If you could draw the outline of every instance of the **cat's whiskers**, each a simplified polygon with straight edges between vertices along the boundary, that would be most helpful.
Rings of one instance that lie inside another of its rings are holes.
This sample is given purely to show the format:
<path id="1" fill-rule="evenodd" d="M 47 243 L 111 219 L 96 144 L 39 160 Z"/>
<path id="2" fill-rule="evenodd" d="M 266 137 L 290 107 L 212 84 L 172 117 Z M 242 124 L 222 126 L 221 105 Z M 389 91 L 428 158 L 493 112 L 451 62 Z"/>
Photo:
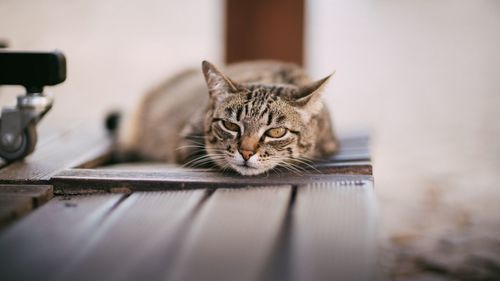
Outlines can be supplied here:
<path id="1" fill-rule="evenodd" d="M 187 148 L 194 148 L 205 149 L 205 146 L 203 145 L 182 145 L 184 146 L 180 146 L 175 149 L 178 150 L 179 150 Z"/>
<path id="2" fill-rule="evenodd" d="M 280 171 L 281 175 L 285 173 L 286 172 L 291 172 L 296 173 L 296 172 L 291 170 L 287 167 L 283 165 L 279 164 L 281 165 L 276 166 L 276 170 Z"/>
<path id="3" fill-rule="evenodd" d="M 292 158 L 291 160 L 300 164 L 304 165 L 309 168 L 315 171 L 315 172 L 322 173 L 321 171 L 316 168 L 313 164 L 313 161 L 307 159 L 301 158 L 303 157 L 300 157 L 296 158 Z"/>
<path id="4" fill-rule="evenodd" d="M 230 165 L 227 161 L 221 168 L 221 171 L 224 176 L 226 173 L 231 171 L 232 170 Z"/>
<path id="5" fill-rule="evenodd" d="M 301 176 L 304 171 L 298 168 L 299 167 L 291 163 L 288 163 L 284 162 L 284 167 L 288 168 L 289 170 L 300 176 Z"/>
<path id="6" fill-rule="evenodd" d="M 189 167 L 193 168 L 204 167 L 212 168 L 216 168 L 219 166 L 217 165 L 216 165 L 212 159 L 206 159 L 204 160 L 190 164 Z"/>
<path id="7" fill-rule="evenodd" d="M 275 167 L 272 169 L 279 168 L 283 168 L 290 172 L 294 173 L 300 176 L 303 174 L 301 172 L 305 171 L 304 169 L 292 163 L 290 163 L 280 157 L 276 156 L 270 158 L 270 161 L 273 161 L 272 165 Z"/>
<path id="8" fill-rule="evenodd" d="M 280 170 L 276 169 L 279 167 L 274 167 L 269 171 L 273 171 L 277 176 L 279 176 L 281 175 L 277 172 Z"/>
<path id="9" fill-rule="evenodd" d="M 182 166 L 185 167 L 194 167 L 211 162 L 213 162 L 213 160 L 220 159 L 224 159 L 225 157 L 225 155 L 224 154 L 216 153 L 208 153 L 203 155 L 202 155 L 187 162 Z"/>

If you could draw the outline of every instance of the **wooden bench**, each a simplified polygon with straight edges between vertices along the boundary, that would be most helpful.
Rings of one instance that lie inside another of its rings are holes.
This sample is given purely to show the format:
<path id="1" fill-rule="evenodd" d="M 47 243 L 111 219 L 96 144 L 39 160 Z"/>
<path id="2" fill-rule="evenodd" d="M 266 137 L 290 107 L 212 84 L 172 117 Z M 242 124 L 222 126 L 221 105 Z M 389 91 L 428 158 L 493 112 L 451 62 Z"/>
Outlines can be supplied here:
<path id="1" fill-rule="evenodd" d="M 375 278 L 376 216 L 371 165 L 366 137 L 342 138 L 342 151 L 330 161 L 316 165 L 314 169 L 292 173 L 271 174 L 261 177 L 244 177 L 211 171 L 174 168 L 159 164 L 149 164 L 101 167 L 108 157 L 111 143 L 105 133 L 94 127 L 70 130 L 41 143 L 34 154 L 24 162 L 14 163 L 0 169 L 0 221 L 4 226 L 0 233 L 0 280 L 370 280 Z M 18 219 L 34 208 L 32 212 Z"/>

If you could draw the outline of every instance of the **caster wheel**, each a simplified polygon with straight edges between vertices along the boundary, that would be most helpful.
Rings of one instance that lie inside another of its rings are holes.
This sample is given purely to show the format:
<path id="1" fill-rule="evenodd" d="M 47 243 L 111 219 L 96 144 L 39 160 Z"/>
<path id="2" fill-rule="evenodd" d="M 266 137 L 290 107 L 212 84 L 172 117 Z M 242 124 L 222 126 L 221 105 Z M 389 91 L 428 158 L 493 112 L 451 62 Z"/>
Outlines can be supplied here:
<path id="1" fill-rule="evenodd" d="M 0 139 L 0 157 L 4 159 L 5 161 L 10 162 L 21 159 L 32 153 L 35 147 L 37 140 L 36 128 L 34 124 L 30 123 L 24 130 L 22 134 L 15 139 L 9 141 L 9 145 L 6 145 L 4 141 Z"/>

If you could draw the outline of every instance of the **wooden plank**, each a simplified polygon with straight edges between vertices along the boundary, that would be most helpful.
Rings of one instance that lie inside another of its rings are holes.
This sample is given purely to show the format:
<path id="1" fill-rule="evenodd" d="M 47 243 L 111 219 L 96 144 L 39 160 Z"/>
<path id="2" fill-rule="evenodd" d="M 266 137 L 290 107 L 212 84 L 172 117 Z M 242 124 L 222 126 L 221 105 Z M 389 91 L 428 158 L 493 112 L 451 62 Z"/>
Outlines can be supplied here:
<path id="1" fill-rule="evenodd" d="M 344 150 L 337 154 L 333 156 L 328 160 L 331 162 L 338 162 L 359 161 L 369 161 L 371 158 L 370 154 L 367 150 L 359 149 L 361 150 L 346 151 Z M 341 163 L 344 164 L 344 165 L 349 163 Z"/>
<path id="2" fill-rule="evenodd" d="M 10 185 L 0 184 L 0 197 L 8 196 L 11 197 L 24 197 L 31 198 L 33 202 L 33 206 L 37 207 L 43 204 L 49 200 L 53 197 L 53 187 L 50 185 Z"/>
<path id="3" fill-rule="evenodd" d="M 160 171 L 156 170 L 151 171 L 139 170 L 107 170 L 85 169 L 73 169 L 60 172 L 51 179 L 51 183 L 54 187 L 55 194 L 71 194 L 76 193 L 112 191 L 117 188 L 121 193 L 125 190 L 132 191 L 143 191 L 181 189 L 208 188 L 257 186 L 262 185 L 287 185 L 305 184 L 313 182 L 342 181 L 347 181 L 359 179 L 371 179 L 372 177 L 368 175 L 354 175 L 322 174 L 317 172 L 305 173 L 295 173 L 271 174 L 261 176 L 245 177 L 232 173 L 221 173 L 210 171 L 206 171 L 199 169 L 176 169 Z"/>
<path id="4" fill-rule="evenodd" d="M 293 211 L 291 249 L 292 247 L 291 266 L 293 280 L 372 280 L 375 275 L 376 222 L 375 203 L 372 181 L 360 180 L 360 181 L 313 183 L 298 187 L 296 199 Z"/>
<path id="5" fill-rule="evenodd" d="M 138 193 L 132 194 L 126 201 L 118 206 L 109 217 L 92 235 L 90 242 L 86 244 L 72 260 L 67 260 L 63 269 L 54 280 L 159 280 L 161 275 L 168 271 L 175 255 L 181 239 L 185 234 L 195 210 L 205 196 L 205 191 L 199 190 L 181 191 Z"/>
<path id="6" fill-rule="evenodd" d="M 16 197 L 8 196 L 0 196 L 0 229 L 6 226 L 10 222 L 19 218 L 28 213 L 32 210 L 33 206 L 33 202 L 31 198 L 27 197 L 22 197 L 14 196 Z M 1 277 L 1 270 L 0 275 Z"/>
<path id="7" fill-rule="evenodd" d="M 189 232 L 181 253 L 173 266 L 174 271 L 167 274 L 167 280 L 240 280 L 258 280 L 265 268 L 270 257 L 275 244 L 288 208 L 291 192 L 291 186 L 279 187 L 273 187 L 268 186 L 259 188 L 231 189 L 217 189 L 200 210 Z"/>
<path id="8" fill-rule="evenodd" d="M 100 164 L 94 161 L 101 158 L 109 152 L 111 145 L 111 138 L 106 134 L 105 130 L 96 126 L 91 127 L 79 126 L 60 134 L 46 142 L 46 143 L 37 147 L 34 153 L 23 161 L 15 162 L 1 169 L 0 170 L 0 183 L 11 183 L 15 184 L 30 183 L 35 183 L 40 184 L 47 183 L 51 176 L 63 169 L 81 166 L 87 166 L 84 164 L 90 162 L 96 165 Z"/>
<path id="9" fill-rule="evenodd" d="M 106 217 L 123 195 L 109 195 L 85 196 L 66 198 L 61 197 L 55 198 L 21 220 L 15 223 L 0 233 L 0 275 L 3 280 L 48 280 L 52 274 L 57 273 L 69 258 L 82 250 L 83 243 L 91 238 L 96 228 Z"/>
<path id="10" fill-rule="evenodd" d="M 48 185 L 0 185 L 0 228 L 5 227 L 10 222 L 20 218 L 28 213 L 33 209 L 41 205 L 49 200 L 53 197 L 52 186 Z"/>
<path id="11" fill-rule="evenodd" d="M 311 171 L 326 174 L 354 175 L 372 175 L 372 166 L 370 161 L 352 161 L 347 163 L 343 162 L 326 162 L 318 163 L 314 165 L 315 169 Z"/>
<path id="12" fill-rule="evenodd" d="M 328 162 L 338 162 L 361 161 L 370 161 L 371 158 L 370 153 L 370 149 L 369 145 L 370 141 L 368 135 L 360 133 L 356 134 L 352 133 L 350 134 L 344 134 L 340 136 L 339 141 L 339 150 L 334 156 L 330 158 Z"/>

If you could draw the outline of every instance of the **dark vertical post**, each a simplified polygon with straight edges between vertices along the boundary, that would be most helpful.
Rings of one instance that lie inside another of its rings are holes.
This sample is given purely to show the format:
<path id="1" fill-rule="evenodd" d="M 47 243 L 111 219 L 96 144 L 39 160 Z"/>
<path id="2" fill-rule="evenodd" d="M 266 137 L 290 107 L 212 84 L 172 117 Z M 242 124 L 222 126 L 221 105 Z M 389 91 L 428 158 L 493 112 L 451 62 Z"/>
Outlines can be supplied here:
<path id="1" fill-rule="evenodd" d="M 264 59 L 273 59 L 287 61 L 302 64 L 303 60 L 304 20 L 304 0 L 226 0 L 226 62 L 229 63 L 243 60 Z"/>

